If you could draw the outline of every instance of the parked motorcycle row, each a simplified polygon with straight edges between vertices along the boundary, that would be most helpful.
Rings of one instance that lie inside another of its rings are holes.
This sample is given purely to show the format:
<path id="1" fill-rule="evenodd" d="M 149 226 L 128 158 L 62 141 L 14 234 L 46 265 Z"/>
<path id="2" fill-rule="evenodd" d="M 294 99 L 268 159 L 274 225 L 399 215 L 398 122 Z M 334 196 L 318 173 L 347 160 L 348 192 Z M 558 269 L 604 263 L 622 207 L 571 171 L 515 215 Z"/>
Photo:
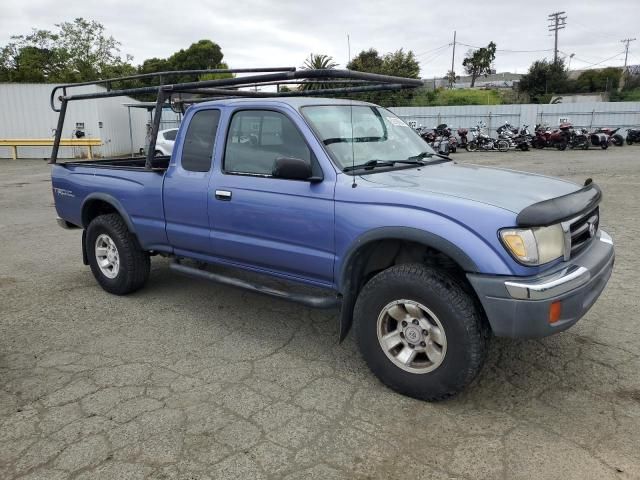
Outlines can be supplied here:
<path id="1" fill-rule="evenodd" d="M 636 143 L 640 144 L 640 129 L 628 129 L 626 139 L 619 132 L 620 128 L 598 128 L 591 131 L 585 128 L 574 128 L 570 122 L 561 123 L 558 128 L 552 128 L 547 125 L 537 124 L 532 135 L 529 129 L 529 125 L 524 125 L 520 128 L 513 126 L 507 121 L 496 130 L 497 136 L 492 136 L 487 133 L 487 125 L 481 121 L 474 128 L 459 128 L 455 135 L 447 124 L 441 124 L 432 129 L 420 126 L 415 129 L 425 141 L 441 154 L 455 153 L 460 147 L 470 152 L 495 150 L 505 152 L 514 149 L 526 151 L 532 148 L 540 149 L 553 148 L 560 150 L 573 149 L 588 149 L 595 146 L 606 150 L 610 145 L 623 146 L 625 142 L 629 145 Z"/>

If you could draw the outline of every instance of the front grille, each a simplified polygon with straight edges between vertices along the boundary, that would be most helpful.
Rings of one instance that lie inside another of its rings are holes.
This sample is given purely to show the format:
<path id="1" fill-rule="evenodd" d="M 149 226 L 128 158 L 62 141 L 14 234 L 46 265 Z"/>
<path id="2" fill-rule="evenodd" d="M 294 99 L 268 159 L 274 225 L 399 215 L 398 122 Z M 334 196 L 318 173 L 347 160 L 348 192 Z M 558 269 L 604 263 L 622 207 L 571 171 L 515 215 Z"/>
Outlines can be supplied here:
<path id="1" fill-rule="evenodd" d="M 597 206 L 595 209 L 576 219 L 572 220 L 569 226 L 570 244 L 570 256 L 572 257 L 587 246 L 595 237 L 595 233 L 598 229 L 599 219 L 599 209 Z"/>

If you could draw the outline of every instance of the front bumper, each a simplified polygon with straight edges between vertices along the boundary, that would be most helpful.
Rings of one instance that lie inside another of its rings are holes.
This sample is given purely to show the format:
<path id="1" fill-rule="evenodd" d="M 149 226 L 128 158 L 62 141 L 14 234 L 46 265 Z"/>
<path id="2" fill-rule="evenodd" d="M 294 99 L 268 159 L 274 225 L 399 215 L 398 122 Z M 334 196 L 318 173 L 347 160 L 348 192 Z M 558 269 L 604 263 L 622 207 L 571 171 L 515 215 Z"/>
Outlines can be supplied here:
<path id="1" fill-rule="evenodd" d="M 553 271 L 532 277 L 509 277 L 468 274 L 468 278 L 479 297 L 495 335 L 516 338 L 533 338 L 547 336 L 569 328 L 585 315 L 604 289 L 613 269 L 615 255 L 611 237 L 601 229 L 592 243 L 586 250 L 566 264 Z M 561 311 L 559 320 L 549 324 L 550 305 L 558 300 L 561 304 Z"/>

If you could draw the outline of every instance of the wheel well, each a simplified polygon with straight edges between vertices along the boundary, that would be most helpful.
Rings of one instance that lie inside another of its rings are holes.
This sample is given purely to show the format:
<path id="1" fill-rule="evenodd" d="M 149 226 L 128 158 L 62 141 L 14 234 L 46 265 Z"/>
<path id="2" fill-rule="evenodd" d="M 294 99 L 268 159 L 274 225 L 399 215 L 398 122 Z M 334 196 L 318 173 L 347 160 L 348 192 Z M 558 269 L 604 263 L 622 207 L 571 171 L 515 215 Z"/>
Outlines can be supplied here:
<path id="1" fill-rule="evenodd" d="M 385 239 L 370 242 L 360 248 L 353 256 L 343 279 L 343 299 L 340 330 L 340 340 L 344 339 L 349 330 L 351 325 L 353 309 L 357 297 L 360 291 L 369 280 L 378 273 L 394 265 L 410 263 L 422 263 L 436 268 L 445 273 L 451 278 L 473 298 L 479 309 L 484 315 L 484 311 L 475 291 L 467 279 L 464 269 L 451 257 L 439 250 L 421 243 L 402 239 Z"/>
<path id="2" fill-rule="evenodd" d="M 100 215 L 103 215 L 113 213 L 119 214 L 118 210 L 111 204 L 106 201 L 97 199 L 95 200 L 91 200 L 83 207 L 82 218 L 82 223 L 84 228 L 88 227 L 89 223 L 95 218 Z"/>
<path id="3" fill-rule="evenodd" d="M 454 279 L 468 283 L 464 270 L 450 257 L 439 250 L 417 242 L 402 240 L 379 240 L 365 246 L 362 251 L 357 253 L 354 261 L 360 263 L 360 272 L 354 269 L 353 274 L 359 275 L 360 281 L 354 278 L 361 288 L 376 274 L 394 265 L 410 263 L 421 263 L 435 267 L 445 272 Z"/>

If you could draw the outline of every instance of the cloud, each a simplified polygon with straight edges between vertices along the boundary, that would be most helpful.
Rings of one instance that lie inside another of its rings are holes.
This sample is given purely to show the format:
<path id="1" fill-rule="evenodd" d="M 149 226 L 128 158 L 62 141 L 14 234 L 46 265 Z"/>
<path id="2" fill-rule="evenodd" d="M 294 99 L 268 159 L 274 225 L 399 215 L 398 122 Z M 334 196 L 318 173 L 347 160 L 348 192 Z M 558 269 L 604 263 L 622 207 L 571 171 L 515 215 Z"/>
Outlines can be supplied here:
<path id="1" fill-rule="evenodd" d="M 571 66 L 582 68 L 620 54 L 603 65 L 621 65 L 623 60 L 621 38 L 637 36 L 638 0 L 618 0 L 613 18 L 612 6 L 604 2 L 564 1 L 559 7 L 554 3 L 510 3 L 494 0 L 460 2 L 439 8 L 429 3 L 416 0 L 385 2 L 330 0 L 311 1 L 289 0 L 238 0 L 234 2 L 217 0 L 162 0 L 151 2 L 116 0 L 73 0 L 62 3 L 51 0 L 27 0 L 23 2 L 12 1 L 0 3 L 0 46 L 8 42 L 11 35 L 28 33 L 32 27 L 52 29 L 54 24 L 80 16 L 102 22 L 109 33 L 122 43 L 122 52 L 132 54 L 137 64 L 150 57 L 166 57 L 200 39 L 207 38 L 220 44 L 228 64 L 234 67 L 279 66 L 300 66 L 310 52 L 330 54 L 343 66 L 348 62 L 347 33 L 351 38 L 351 51 L 354 56 L 361 50 L 373 47 L 383 53 L 402 48 L 417 52 L 424 77 L 442 76 L 451 66 L 451 46 L 434 49 L 451 43 L 454 29 L 461 43 L 482 46 L 493 40 L 499 46 L 495 64 L 497 70 L 524 72 L 535 58 L 552 57 L 552 52 L 511 52 L 505 50 L 547 50 L 553 48 L 553 39 L 547 30 L 547 14 L 560 8 L 567 12 L 567 28 L 560 31 L 559 49 L 565 54 L 576 53 Z M 456 50 L 456 72 L 462 73 L 462 60 L 469 47 L 460 44 Z M 631 61 L 640 62 L 640 47 L 632 44 Z"/>

